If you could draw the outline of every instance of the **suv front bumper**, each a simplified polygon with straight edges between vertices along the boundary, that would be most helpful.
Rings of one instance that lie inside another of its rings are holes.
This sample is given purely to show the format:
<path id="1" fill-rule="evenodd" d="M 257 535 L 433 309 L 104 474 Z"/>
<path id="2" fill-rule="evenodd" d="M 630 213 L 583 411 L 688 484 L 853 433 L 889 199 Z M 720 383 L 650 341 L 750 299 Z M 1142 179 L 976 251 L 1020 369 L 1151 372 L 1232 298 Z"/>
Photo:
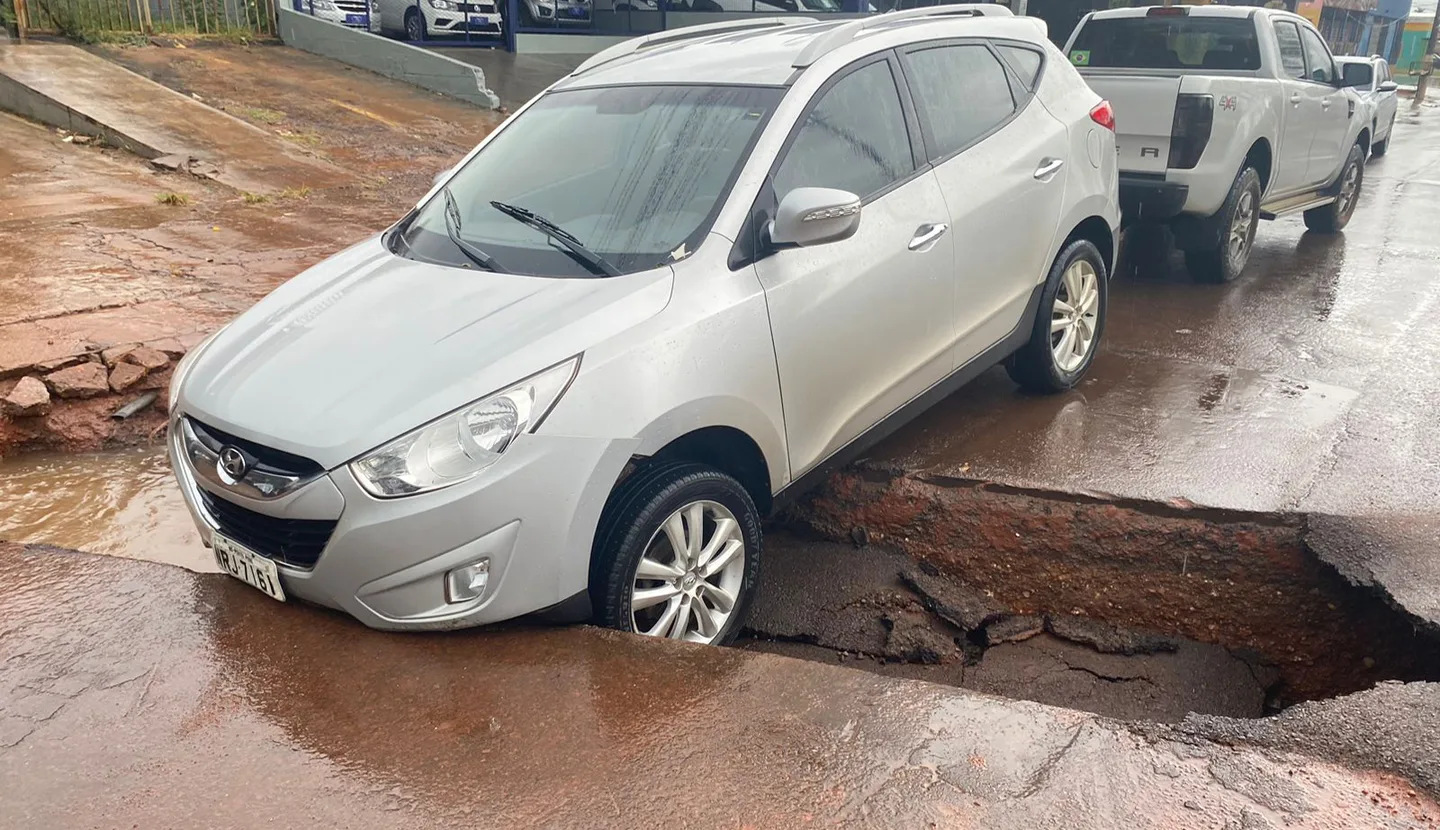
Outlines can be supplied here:
<path id="1" fill-rule="evenodd" d="M 336 525 L 313 568 L 288 565 L 261 549 L 255 552 L 275 560 L 286 596 L 341 610 L 371 627 L 395 630 L 451 629 L 497 622 L 552 607 L 587 590 L 591 549 L 600 514 L 611 489 L 630 457 L 634 442 L 532 435 L 515 443 L 498 463 L 470 481 L 436 491 L 391 499 L 376 499 L 364 491 L 346 466 L 341 466 L 274 500 L 260 500 L 220 487 L 198 474 L 172 421 L 169 455 L 183 495 L 206 546 L 223 524 L 206 506 L 199 492 L 269 518 L 333 521 Z M 445 586 L 448 571 L 482 559 L 489 559 L 489 585 L 478 599 L 448 602 Z"/>
<path id="2" fill-rule="evenodd" d="M 1189 195 L 1189 186 L 1154 177 L 1122 174 L 1119 178 L 1120 203 L 1126 225 L 1141 222 L 1164 222 L 1182 213 Z"/>

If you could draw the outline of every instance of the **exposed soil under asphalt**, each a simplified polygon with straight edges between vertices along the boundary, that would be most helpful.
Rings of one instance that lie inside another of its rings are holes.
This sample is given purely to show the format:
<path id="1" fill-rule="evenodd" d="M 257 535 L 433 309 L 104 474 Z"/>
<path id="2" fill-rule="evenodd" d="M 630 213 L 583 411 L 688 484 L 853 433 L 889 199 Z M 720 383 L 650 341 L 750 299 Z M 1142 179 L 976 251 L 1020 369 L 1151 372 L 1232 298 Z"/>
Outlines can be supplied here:
<path id="1" fill-rule="evenodd" d="M 772 554 L 752 633 L 782 644 L 762 647 L 794 654 L 816 649 L 824 660 L 855 653 L 863 667 L 1126 717 L 1179 720 L 1188 711 L 1254 716 L 1295 703 L 1363 690 L 1385 680 L 1440 680 L 1440 640 L 1370 587 L 1352 584 L 1308 549 L 1305 516 L 1250 514 L 1007 488 L 981 482 L 912 477 L 859 468 L 834 475 L 822 491 L 792 511 L 789 522 L 832 543 L 781 544 L 780 558 Z"/>

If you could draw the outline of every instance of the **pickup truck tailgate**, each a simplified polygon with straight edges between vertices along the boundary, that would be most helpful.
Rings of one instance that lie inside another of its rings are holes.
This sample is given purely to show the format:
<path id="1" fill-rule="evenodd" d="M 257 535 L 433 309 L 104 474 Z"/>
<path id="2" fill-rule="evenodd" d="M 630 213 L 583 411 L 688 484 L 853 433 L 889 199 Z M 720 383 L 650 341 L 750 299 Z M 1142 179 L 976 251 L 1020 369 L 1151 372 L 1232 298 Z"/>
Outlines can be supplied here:
<path id="1" fill-rule="evenodd" d="M 1081 74 L 1096 93 L 1110 101 L 1115 113 L 1120 169 L 1122 173 L 1164 173 L 1167 168 L 1170 139 L 1177 97 L 1181 82 L 1181 77 L 1145 77 L 1082 70 Z"/>

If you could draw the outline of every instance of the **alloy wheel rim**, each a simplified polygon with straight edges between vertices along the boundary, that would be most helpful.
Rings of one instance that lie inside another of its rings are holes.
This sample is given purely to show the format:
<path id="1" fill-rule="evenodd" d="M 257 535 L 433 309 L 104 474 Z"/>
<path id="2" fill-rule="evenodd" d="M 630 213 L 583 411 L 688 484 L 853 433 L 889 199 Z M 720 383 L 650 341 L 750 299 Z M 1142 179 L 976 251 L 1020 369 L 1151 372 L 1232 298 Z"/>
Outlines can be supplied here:
<path id="1" fill-rule="evenodd" d="M 1228 245 L 1232 262 L 1242 266 L 1252 243 L 1257 221 L 1254 194 L 1248 190 L 1241 195 L 1231 224 Z"/>
<path id="2" fill-rule="evenodd" d="M 631 618 L 633 630 L 641 635 L 714 644 L 734 613 L 745 574 L 745 541 L 737 518 L 725 505 L 705 500 L 688 503 L 672 513 L 651 536 L 637 565 L 631 588 Z"/>
<path id="3" fill-rule="evenodd" d="M 1063 273 L 1052 308 L 1051 335 L 1052 356 L 1056 366 L 1063 372 L 1073 372 L 1083 365 L 1092 350 L 1098 325 L 1099 301 L 1099 279 L 1097 271 L 1089 261 L 1081 259 L 1070 264 Z"/>
<path id="4" fill-rule="evenodd" d="M 1341 190 L 1341 214 L 1347 216 L 1353 209 L 1357 194 L 1360 175 L 1360 169 L 1358 165 L 1352 164 L 1347 167 Z"/>

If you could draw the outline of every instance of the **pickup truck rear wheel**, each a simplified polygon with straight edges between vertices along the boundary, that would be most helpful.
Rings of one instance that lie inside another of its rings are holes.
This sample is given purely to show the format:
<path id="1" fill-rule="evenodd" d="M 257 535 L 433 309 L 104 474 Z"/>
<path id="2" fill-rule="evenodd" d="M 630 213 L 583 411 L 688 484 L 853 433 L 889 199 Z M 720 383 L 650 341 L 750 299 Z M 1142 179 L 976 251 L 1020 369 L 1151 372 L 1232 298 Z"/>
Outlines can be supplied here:
<path id="1" fill-rule="evenodd" d="M 1240 172 L 1215 220 L 1220 229 L 1220 238 L 1217 246 L 1209 250 L 1187 250 L 1185 254 L 1187 267 L 1195 279 L 1206 282 L 1219 283 L 1230 282 L 1240 275 L 1248 261 L 1259 220 L 1261 193 L 1260 180 L 1257 170 L 1247 166 Z"/>
<path id="2" fill-rule="evenodd" d="M 1357 144 L 1352 146 L 1340 175 L 1339 192 L 1334 202 L 1319 208 L 1305 211 L 1304 221 L 1308 229 L 1320 233 L 1334 233 L 1343 229 L 1348 223 L 1355 209 L 1363 182 L 1364 166 L 1364 150 Z"/>
<path id="3" fill-rule="evenodd" d="M 1076 386 L 1093 360 L 1104 328 L 1108 293 L 1108 275 L 1104 259 L 1093 242 L 1081 238 L 1070 243 L 1059 253 L 1048 275 L 1029 343 L 1004 363 L 1010 377 L 1026 391 L 1045 394 L 1062 392 Z"/>

